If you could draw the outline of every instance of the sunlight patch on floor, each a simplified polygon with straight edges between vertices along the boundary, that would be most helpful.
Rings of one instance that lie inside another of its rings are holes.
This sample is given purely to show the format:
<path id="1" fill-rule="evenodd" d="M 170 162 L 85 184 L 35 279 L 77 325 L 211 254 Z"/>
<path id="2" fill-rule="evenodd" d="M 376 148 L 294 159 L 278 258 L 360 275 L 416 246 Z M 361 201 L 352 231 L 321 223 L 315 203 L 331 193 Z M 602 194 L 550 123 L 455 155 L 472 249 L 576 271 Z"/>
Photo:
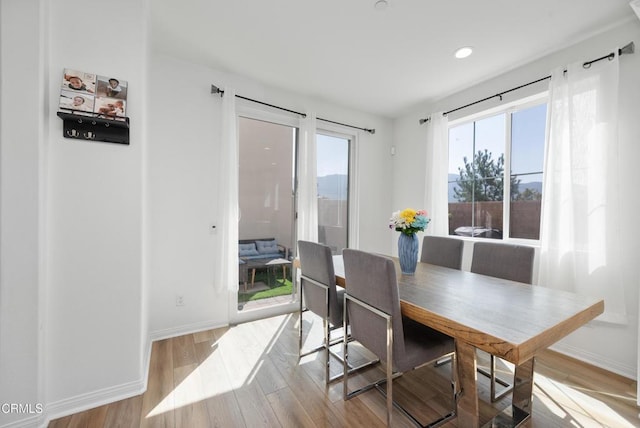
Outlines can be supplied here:
<path id="1" fill-rule="evenodd" d="M 577 388 L 535 373 L 535 395 L 548 410 L 562 419 L 569 421 L 576 426 L 585 427 L 593 426 L 630 427 L 637 426 L 619 414 L 611 407 L 596 397 L 603 395 L 593 390 L 591 395 L 582 392 L 583 388 Z M 536 412 L 535 404 L 533 412 Z M 595 392 L 596 396 L 592 396 Z"/>
<path id="2" fill-rule="evenodd" d="M 148 418 L 230 392 L 252 382 L 263 363 L 264 356 L 272 347 L 287 324 L 290 314 L 274 318 L 274 322 L 268 323 L 261 323 L 259 332 L 253 323 L 240 324 L 229 329 L 211 347 L 215 349 L 202 364 L 188 369 L 192 371 L 165 397 L 145 416 Z M 224 359 L 224 355 L 234 357 Z M 228 372 L 234 373 L 232 378 Z"/>

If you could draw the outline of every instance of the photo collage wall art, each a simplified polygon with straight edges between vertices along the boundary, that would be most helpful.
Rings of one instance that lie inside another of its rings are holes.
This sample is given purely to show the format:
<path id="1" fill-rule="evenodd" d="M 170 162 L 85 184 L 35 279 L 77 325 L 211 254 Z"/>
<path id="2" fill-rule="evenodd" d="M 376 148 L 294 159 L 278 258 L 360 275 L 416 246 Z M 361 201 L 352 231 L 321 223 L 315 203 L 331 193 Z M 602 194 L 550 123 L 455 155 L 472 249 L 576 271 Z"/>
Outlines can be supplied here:
<path id="1" fill-rule="evenodd" d="M 119 120 L 125 120 L 126 114 L 127 82 L 117 78 L 97 75 L 90 73 L 69 69 L 65 69 L 62 81 L 60 100 L 59 108 L 77 114 Z"/>

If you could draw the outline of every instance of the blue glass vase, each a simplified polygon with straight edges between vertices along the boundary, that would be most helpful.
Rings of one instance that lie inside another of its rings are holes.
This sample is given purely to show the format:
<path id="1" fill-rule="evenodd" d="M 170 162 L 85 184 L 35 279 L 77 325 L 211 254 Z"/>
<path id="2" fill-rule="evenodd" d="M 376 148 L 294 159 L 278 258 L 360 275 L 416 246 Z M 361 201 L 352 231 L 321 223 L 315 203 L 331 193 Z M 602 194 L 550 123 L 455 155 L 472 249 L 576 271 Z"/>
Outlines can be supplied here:
<path id="1" fill-rule="evenodd" d="M 418 255 L 419 241 L 416 234 L 407 235 L 403 233 L 400 233 L 398 243 L 398 253 L 401 270 L 403 274 L 410 275 L 414 275 L 416 268 Z"/>

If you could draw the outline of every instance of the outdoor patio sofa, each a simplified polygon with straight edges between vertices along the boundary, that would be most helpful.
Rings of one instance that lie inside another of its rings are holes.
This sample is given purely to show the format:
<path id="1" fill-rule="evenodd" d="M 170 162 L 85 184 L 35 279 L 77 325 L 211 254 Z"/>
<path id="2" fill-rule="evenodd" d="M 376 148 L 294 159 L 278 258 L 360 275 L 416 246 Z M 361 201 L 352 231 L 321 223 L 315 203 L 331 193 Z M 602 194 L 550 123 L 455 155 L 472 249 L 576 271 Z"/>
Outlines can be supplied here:
<path id="1" fill-rule="evenodd" d="M 271 260 L 280 259 L 289 260 L 289 249 L 277 243 L 276 238 L 262 238 L 258 239 L 243 239 L 239 240 L 239 279 L 245 286 L 245 290 L 248 280 L 248 272 L 249 268 L 255 269 L 256 266 L 265 265 Z"/>

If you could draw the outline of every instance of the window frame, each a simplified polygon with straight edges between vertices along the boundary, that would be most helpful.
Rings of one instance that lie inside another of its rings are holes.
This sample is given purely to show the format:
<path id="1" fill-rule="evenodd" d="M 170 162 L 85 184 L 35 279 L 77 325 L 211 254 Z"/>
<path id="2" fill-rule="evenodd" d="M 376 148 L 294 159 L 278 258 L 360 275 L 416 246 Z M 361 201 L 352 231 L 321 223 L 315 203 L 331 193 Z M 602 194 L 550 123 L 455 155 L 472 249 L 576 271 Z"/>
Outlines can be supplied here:
<path id="1" fill-rule="evenodd" d="M 501 239 L 477 237 L 472 237 L 455 236 L 462 239 L 483 242 L 492 241 L 507 242 L 516 244 L 539 245 L 541 239 L 514 238 L 510 237 L 511 197 L 511 179 L 512 171 L 511 167 L 512 147 L 512 115 L 517 112 L 544 104 L 547 104 L 547 116 L 545 124 L 544 150 L 545 154 L 548 141 L 549 117 L 549 91 L 544 91 L 537 94 L 506 103 L 465 116 L 460 117 L 447 123 L 447 162 L 449 158 L 449 145 L 448 136 L 451 128 L 466 124 L 471 123 L 502 114 L 506 114 L 505 123 L 504 160 L 505 168 L 503 182 L 503 223 Z M 542 178 L 544 195 L 546 159 L 543 160 Z"/>

